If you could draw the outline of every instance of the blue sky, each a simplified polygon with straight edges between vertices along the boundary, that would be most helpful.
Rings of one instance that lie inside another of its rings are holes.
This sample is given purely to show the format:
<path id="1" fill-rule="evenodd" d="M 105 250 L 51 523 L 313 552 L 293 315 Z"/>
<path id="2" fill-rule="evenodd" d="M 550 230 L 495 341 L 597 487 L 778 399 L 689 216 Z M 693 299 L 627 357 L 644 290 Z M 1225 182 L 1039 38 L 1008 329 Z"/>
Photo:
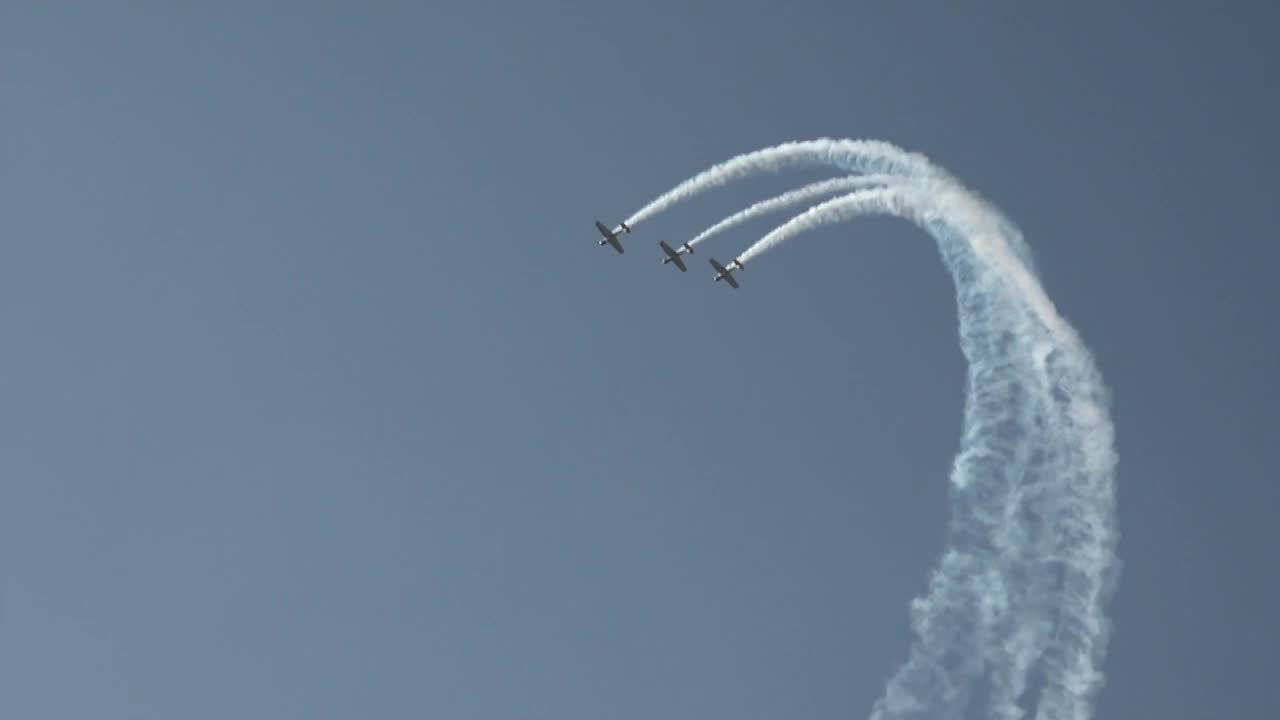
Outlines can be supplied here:
<path id="1" fill-rule="evenodd" d="M 685 277 L 658 265 L 657 239 L 683 240 L 739 206 L 821 174 L 759 180 L 702 198 L 642 227 L 620 258 L 595 246 L 591 220 L 617 221 L 683 177 L 746 149 L 813 136 L 881 138 L 927 154 L 1007 212 L 1034 245 L 1045 288 L 1092 348 L 1114 395 L 1124 576 L 1110 611 L 1116 625 L 1098 717 L 1268 717 L 1280 589 L 1273 572 L 1279 342 L 1273 221 L 1275 11 L 1265 5 L 945 10 L 897 4 L 633 3 L 294 5 L 130 3 L 117 7 L 15 1 L 0 7 L 0 181 L 7 239 L 0 269 L 0 328 L 7 340 L 0 398 L 0 713 L 10 717 L 832 718 L 864 715 L 909 647 L 907 602 L 922 589 L 944 539 L 946 478 L 960 431 L 963 383 L 952 288 L 929 238 L 905 224 L 877 219 L 809 235 L 751 266 L 737 294 L 713 284 L 698 262 Z M 732 257 L 769 224 L 709 241 L 709 255 Z"/>

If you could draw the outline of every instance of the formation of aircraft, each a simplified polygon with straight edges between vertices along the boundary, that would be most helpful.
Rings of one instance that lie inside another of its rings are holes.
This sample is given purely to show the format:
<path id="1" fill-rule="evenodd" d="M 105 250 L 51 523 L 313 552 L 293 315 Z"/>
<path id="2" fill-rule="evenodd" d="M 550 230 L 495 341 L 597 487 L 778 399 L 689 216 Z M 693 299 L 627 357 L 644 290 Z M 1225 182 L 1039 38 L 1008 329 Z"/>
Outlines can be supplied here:
<path id="1" fill-rule="evenodd" d="M 612 229 L 597 220 L 595 225 L 602 238 L 597 244 L 601 246 L 610 245 L 618 254 L 625 253 L 619 235 L 631 233 L 631 229 L 624 221 Z M 687 272 L 687 265 L 681 256 L 694 254 L 694 248 L 688 243 L 684 243 L 678 248 L 672 248 L 666 241 L 658 241 L 665 256 L 662 260 L 663 265 L 673 264 L 682 272 Z M 718 282 L 722 280 L 732 288 L 737 289 L 741 286 L 732 273 L 744 269 L 743 263 L 737 257 L 729 263 L 727 268 L 713 258 L 709 261 L 715 271 L 714 280 Z"/>
<path id="2" fill-rule="evenodd" d="M 619 239 L 619 235 L 625 233 L 629 235 L 631 231 L 625 222 L 620 223 L 618 227 L 611 230 L 598 220 L 595 223 L 597 229 L 604 238 L 597 243 L 601 246 L 608 244 L 613 247 L 618 254 L 624 253 L 624 249 Z"/>

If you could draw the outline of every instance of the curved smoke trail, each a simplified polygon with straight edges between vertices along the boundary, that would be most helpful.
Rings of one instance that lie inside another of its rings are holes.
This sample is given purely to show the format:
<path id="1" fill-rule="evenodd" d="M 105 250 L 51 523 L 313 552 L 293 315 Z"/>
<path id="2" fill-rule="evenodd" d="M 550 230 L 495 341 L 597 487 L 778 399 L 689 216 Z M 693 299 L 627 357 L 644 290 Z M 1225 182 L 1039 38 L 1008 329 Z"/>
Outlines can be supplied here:
<path id="1" fill-rule="evenodd" d="M 754 204 L 743 210 L 727 217 L 700 233 L 688 243 L 692 246 L 697 245 L 713 236 L 763 215 L 776 212 L 809 202 L 834 193 L 885 185 L 899 178 L 886 175 L 873 175 L 869 176 L 846 176 L 820 181 Z"/>
<path id="2" fill-rule="evenodd" d="M 930 175 L 939 172 L 923 155 L 906 152 L 888 143 L 877 141 L 820 139 L 811 141 L 792 142 L 735 157 L 692 177 L 643 207 L 625 221 L 629 227 L 635 225 L 705 191 L 757 174 L 817 165 L 838 167 L 852 172 L 910 176 Z"/>
<path id="3" fill-rule="evenodd" d="M 951 475 L 952 510 L 947 545 L 925 595 L 912 602 L 913 647 L 873 710 L 873 719 L 960 718 L 979 710 L 988 717 L 1012 720 L 1031 714 L 1042 720 L 1084 720 L 1090 717 L 1110 627 L 1102 611 L 1116 578 L 1113 429 L 1107 411 L 1108 393 L 1088 351 L 1045 294 L 1029 264 L 1021 234 L 993 208 L 922 158 L 888 146 L 846 140 L 789 144 L 734 159 L 688 181 L 649 206 L 660 209 L 747 174 L 816 162 L 822 145 L 875 152 L 838 158 L 830 163 L 854 171 L 910 167 L 917 183 L 857 192 L 816 205 L 766 235 L 740 257 L 747 262 L 807 230 L 872 214 L 890 214 L 915 223 L 934 236 L 957 289 L 961 347 L 969 363 L 964 432 Z"/>

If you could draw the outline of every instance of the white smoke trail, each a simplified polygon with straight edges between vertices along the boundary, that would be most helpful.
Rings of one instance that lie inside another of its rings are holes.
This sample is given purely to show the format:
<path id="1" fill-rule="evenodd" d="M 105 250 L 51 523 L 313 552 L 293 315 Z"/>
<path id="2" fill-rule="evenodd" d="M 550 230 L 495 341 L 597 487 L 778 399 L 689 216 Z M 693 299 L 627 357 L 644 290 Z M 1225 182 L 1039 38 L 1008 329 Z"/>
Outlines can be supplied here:
<path id="1" fill-rule="evenodd" d="M 711 168 L 687 180 L 643 207 L 625 221 L 631 227 L 684 201 L 704 192 L 756 174 L 810 166 L 836 166 L 851 172 L 906 176 L 924 176 L 939 172 L 924 156 L 904 151 L 891 144 L 878 141 L 819 139 L 810 141 L 793 142 L 738 156 Z"/>
<path id="2" fill-rule="evenodd" d="M 924 596 L 911 603 L 915 639 L 907 661 L 890 680 L 871 717 L 877 719 L 965 717 L 979 701 L 989 717 L 1014 720 L 1032 711 L 1039 720 L 1084 720 L 1090 717 L 1110 627 L 1102 611 L 1116 577 L 1113 432 L 1107 412 L 1107 392 L 1087 350 L 1044 293 L 1031 267 L 1020 233 L 989 205 L 917 156 L 890 150 L 871 160 L 862 154 L 847 169 L 858 170 L 912 156 L 917 183 L 853 193 L 816 206 L 769 233 L 740 257 L 746 263 L 804 231 L 874 213 L 895 215 L 917 223 L 934 237 L 956 284 L 962 349 L 969 362 L 964 434 L 951 476 L 952 513 L 948 544 Z M 770 157 L 769 163 L 726 163 L 718 168 L 732 177 L 813 161 L 812 147 L 787 156 L 794 143 L 745 157 Z M 720 182 L 709 170 L 655 202 L 665 207 Z"/>
<path id="3" fill-rule="evenodd" d="M 880 188 L 852 193 L 825 201 L 806 210 L 768 233 L 737 257 L 744 265 L 779 244 L 800 234 L 828 225 L 840 223 L 878 211 L 898 215 L 903 214 L 889 209 L 903 205 L 904 192 L 896 188 Z"/>
<path id="4" fill-rule="evenodd" d="M 1106 411 L 1107 393 L 1087 351 L 1016 254 L 1007 224 L 975 197 L 950 179 L 933 179 L 916 186 L 860 192 L 817 205 L 769 233 L 740 256 L 744 264 L 802 232 L 877 212 L 911 220 L 934 234 L 955 277 L 961 308 L 962 344 L 970 363 L 970 403 L 964 444 L 954 472 L 953 542 L 934 577 L 930 593 L 913 605 L 918 640 L 911 659 L 894 678 L 874 717 L 959 716 L 971 698 L 962 688 L 984 670 L 964 653 L 979 651 L 990 667 L 988 709 L 994 718 L 1022 718 L 1027 687 L 1037 685 L 1037 718 L 1089 718 L 1091 697 L 1102 680 L 1098 668 L 1109 630 L 1101 609 L 1113 582 L 1115 544 L 1112 431 Z"/>
<path id="5" fill-rule="evenodd" d="M 888 184 L 901 178 L 885 175 L 873 175 L 869 176 L 845 176 L 817 182 L 805 186 L 756 203 L 741 211 L 727 217 L 695 236 L 689 243 L 692 247 L 727 230 L 761 216 L 776 212 L 809 202 L 830 194 L 862 188 L 870 188 Z"/>

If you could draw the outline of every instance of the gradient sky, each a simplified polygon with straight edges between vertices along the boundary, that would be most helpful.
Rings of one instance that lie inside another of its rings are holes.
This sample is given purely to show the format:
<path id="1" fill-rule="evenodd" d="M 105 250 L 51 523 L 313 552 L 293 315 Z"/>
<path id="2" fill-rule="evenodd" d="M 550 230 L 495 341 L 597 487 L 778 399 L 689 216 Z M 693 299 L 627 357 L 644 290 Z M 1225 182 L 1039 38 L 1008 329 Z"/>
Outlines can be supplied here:
<path id="1" fill-rule="evenodd" d="M 1275 572 L 1280 344 L 1276 316 L 1277 12 L 1270 4 L 1124 3 L 961 9 L 906 3 L 391 3 L 202 3 L 7 2 L 0 4 L 0 332 L 0 717 L 64 718 L 819 719 L 864 717 L 909 648 L 908 601 L 921 592 L 943 542 L 947 475 L 960 431 L 963 384 L 952 287 L 930 239 L 906 224 L 878 218 L 809 235 L 749 267 L 737 294 L 711 282 L 705 256 L 732 257 L 772 225 L 766 222 L 710 241 L 686 276 L 658 265 L 657 239 L 681 241 L 740 205 L 825 174 L 799 173 L 722 190 L 636 229 L 622 258 L 595 246 L 591 220 L 616 221 L 687 175 L 743 150 L 817 136 L 881 138 L 926 153 L 1012 216 L 1035 249 L 1047 291 L 1089 344 L 1115 396 L 1123 570 L 1098 718 L 1274 717 L 1280 583 Z"/>

